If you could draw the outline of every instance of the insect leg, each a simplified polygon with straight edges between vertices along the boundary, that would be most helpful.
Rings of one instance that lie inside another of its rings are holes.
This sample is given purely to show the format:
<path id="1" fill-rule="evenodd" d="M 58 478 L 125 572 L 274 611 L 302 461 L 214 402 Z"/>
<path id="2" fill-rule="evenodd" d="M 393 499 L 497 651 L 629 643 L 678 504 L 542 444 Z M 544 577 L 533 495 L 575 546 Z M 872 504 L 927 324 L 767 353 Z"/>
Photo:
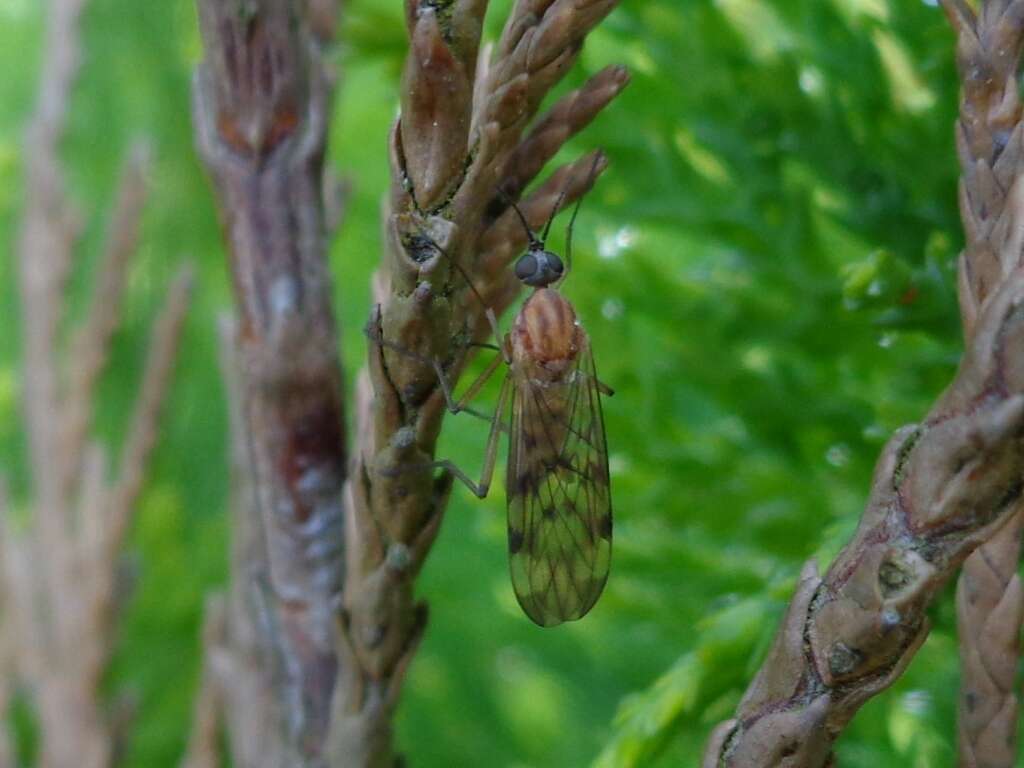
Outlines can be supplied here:
<path id="1" fill-rule="evenodd" d="M 479 485 L 475 486 L 470 481 L 465 484 L 480 498 L 484 498 L 489 490 L 496 462 L 498 443 L 503 424 L 502 419 L 507 401 L 512 387 L 512 376 L 508 375 L 502 385 L 492 423 L 485 454 L 485 461 L 482 471 Z M 464 482 L 468 481 L 468 478 L 464 478 Z"/>
<path id="2" fill-rule="evenodd" d="M 386 476 L 394 476 L 404 471 L 442 469 L 449 472 L 479 498 L 485 498 L 489 490 L 496 462 L 499 438 L 502 431 L 507 431 L 508 427 L 503 422 L 502 418 L 511 388 L 512 377 L 508 376 L 503 383 L 499 396 L 497 406 L 491 421 L 491 428 L 485 450 L 485 458 L 479 482 L 475 482 L 451 460 L 440 460 L 423 464 L 409 465 L 400 468 L 380 470 Z"/>
<path id="3" fill-rule="evenodd" d="M 611 397 L 616 393 L 613 388 L 603 382 L 592 374 L 582 370 L 577 371 L 577 375 L 592 380 L 600 394 Z"/>
<path id="4" fill-rule="evenodd" d="M 433 364 L 438 381 L 444 395 L 448 410 L 453 414 L 466 413 L 485 421 L 492 421 L 492 417 L 468 405 L 477 394 L 482 387 L 490 378 L 503 360 L 502 356 L 496 356 L 481 375 L 474 381 L 458 401 L 454 401 L 452 386 L 444 373 L 439 360 L 435 358 Z M 507 431 L 507 427 L 503 423 L 499 425 L 502 431 Z"/>
<path id="5" fill-rule="evenodd" d="M 469 402 L 493 372 L 496 365 L 492 363 L 485 372 L 484 381 L 475 382 L 471 389 L 457 404 L 453 402 L 452 388 L 438 358 L 427 358 L 392 341 L 385 339 L 378 323 L 370 322 L 363 331 L 372 342 L 423 364 L 432 366 L 444 394 L 448 409 L 453 413 L 464 412 L 485 421 L 491 422 L 492 417 L 469 406 Z M 499 363 L 503 358 L 499 356 L 494 359 Z"/>
<path id="6" fill-rule="evenodd" d="M 477 377 L 457 402 L 454 398 L 452 387 L 439 360 L 435 359 L 433 365 L 449 411 L 454 414 L 467 410 L 468 405 L 504 361 L 503 356 L 495 356 L 484 371 Z"/>
<path id="7" fill-rule="evenodd" d="M 501 357 L 507 365 L 511 365 L 511 356 L 509 352 L 502 343 L 502 339 L 495 314 L 491 307 L 484 305 L 485 315 L 495 339 Z"/>

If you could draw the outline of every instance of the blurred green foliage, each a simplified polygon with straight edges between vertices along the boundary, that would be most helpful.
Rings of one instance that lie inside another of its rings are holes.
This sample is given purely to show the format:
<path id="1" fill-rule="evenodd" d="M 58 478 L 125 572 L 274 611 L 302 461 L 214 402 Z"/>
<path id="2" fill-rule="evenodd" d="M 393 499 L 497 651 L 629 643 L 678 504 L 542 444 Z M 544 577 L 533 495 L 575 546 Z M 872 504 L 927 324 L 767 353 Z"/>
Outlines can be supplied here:
<path id="1" fill-rule="evenodd" d="M 827 563 L 857 522 L 875 457 L 892 429 L 920 417 L 953 373 L 960 350 L 953 263 L 962 239 L 956 213 L 953 132 L 957 89 L 951 36 L 935 3 L 862 0 L 626 0 L 590 41 L 563 91 L 609 62 L 626 62 L 635 82 L 562 157 L 602 145 L 613 163 L 579 216 L 576 270 L 566 288 L 594 340 L 600 374 L 618 393 L 605 404 L 617 516 L 614 570 L 605 596 L 584 622 L 542 631 L 521 616 L 508 585 L 502 493 L 480 503 L 460 488 L 418 588 L 431 606 L 430 630 L 411 670 L 398 722 L 398 740 L 415 766 L 695 766 L 710 726 L 730 713 L 763 655 L 803 562 L 812 555 Z M 173 766 L 183 747 L 198 666 L 198 635 L 203 593 L 224 583 L 226 541 L 225 412 L 217 373 L 214 322 L 231 302 L 213 200 L 191 145 L 188 86 L 200 48 L 191 1 L 92 0 L 85 21 L 86 54 L 65 149 L 74 197 L 88 218 L 67 323 L 81 316 L 120 162 L 132 140 L 145 137 L 155 155 L 141 251 L 132 271 L 126 317 L 98 403 L 100 437 L 117 444 L 137 380 L 149 326 L 174 268 L 186 257 L 198 262 L 201 278 L 161 443 L 132 544 L 140 581 L 127 607 L 110 689 L 131 691 L 139 706 L 126 766 Z M 349 379 L 364 358 L 369 279 L 379 252 L 378 205 L 387 182 L 385 134 L 395 115 L 397 78 L 405 48 L 399 1 L 350 0 L 339 58 L 344 71 L 331 138 L 331 165 L 355 185 L 345 226 L 330 253 Z M 863 710 L 839 742 L 839 764 L 852 767 L 944 765 L 952 763 L 957 667 L 950 595 L 933 609 L 934 632 L 902 681 Z M 33 0 L 0 0 L 0 238 L 11 249 L 21 202 L 20 130 L 32 104 L 41 48 L 42 11 Z M 17 299 L 11 258 L 0 261 L 0 461 L 21 504 L 29 493 L 19 408 Z M 450 419 L 441 449 L 473 472 L 485 431 L 474 420 Z M 494 1 L 490 29 L 496 35 L 507 2 Z"/>

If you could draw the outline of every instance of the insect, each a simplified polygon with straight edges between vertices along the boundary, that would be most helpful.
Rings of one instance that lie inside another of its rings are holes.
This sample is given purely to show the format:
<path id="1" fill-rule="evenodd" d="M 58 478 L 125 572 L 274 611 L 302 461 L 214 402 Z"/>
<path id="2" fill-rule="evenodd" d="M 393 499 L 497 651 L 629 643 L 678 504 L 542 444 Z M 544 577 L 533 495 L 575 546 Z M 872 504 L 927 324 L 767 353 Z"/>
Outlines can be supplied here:
<path id="1" fill-rule="evenodd" d="M 439 361 L 432 361 L 451 412 L 471 411 L 468 404 L 503 364 L 507 368 L 493 416 L 480 481 L 475 482 L 449 459 L 429 463 L 429 467 L 447 469 L 481 499 L 489 492 L 502 431 L 509 434 L 506 480 L 509 560 L 513 590 L 524 612 L 539 626 L 552 626 L 583 617 L 597 601 L 607 580 L 611 561 L 612 515 L 607 448 L 600 396 L 613 393 L 598 380 L 589 337 L 581 325 L 572 304 L 557 290 L 571 267 L 572 233 L 581 200 L 576 203 L 567 229 L 565 263 L 545 245 L 553 220 L 566 194 L 563 189 L 539 238 L 517 205 L 508 200 L 528 234 L 528 248 L 514 266 L 516 277 L 533 291 L 522 306 L 509 333 L 499 342 L 499 353 L 457 402 Z M 497 325 L 491 310 L 486 312 L 497 337 Z M 596 170 L 599 154 L 591 170 L 591 182 Z"/>

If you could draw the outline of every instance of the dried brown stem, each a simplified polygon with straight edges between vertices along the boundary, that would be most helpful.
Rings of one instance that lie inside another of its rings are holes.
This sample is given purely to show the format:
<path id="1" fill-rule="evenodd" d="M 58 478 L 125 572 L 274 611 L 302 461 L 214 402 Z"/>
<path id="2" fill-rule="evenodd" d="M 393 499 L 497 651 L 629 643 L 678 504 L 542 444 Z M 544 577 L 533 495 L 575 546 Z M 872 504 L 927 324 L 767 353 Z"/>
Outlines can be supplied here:
<path id="1" fill-rule="evenodd" d="M 236 289 L 241 380 L 233 399 L 244 402 L 244 432 L 252 467 L 252 500 L 235 504 L 232 586 L 221 643 L 208 644 L 226 709 L 234 757 L 246 765 L 238 734 L 280 733 L 292 764 L 374 768 L 394 765 L 390 722 L 406 671 L 425 626 L 427 609 L 413 600 L 413 583 L 438 529 L 451 478 L 385 477 L 375 469 L 433 453 L 444 402 L 433 370 L 373 345 L 357 392 L 359 449 L 352 482 L 340 493 L 345 468 L 340 375 L 324 254 L 322 158 L 330 89 L 319 46 L 328 43 L 336 8 L 329 0 L 311 3 L 301 18 L 293 1 L 256 0 L 242 10 L 225 0 L 198 0 L 207 58 L 196 77 L 195 119 L 199 147 L 217 185 Z M 477 333 L 484 309 L 471 302 L 451 263 L 425 246 L 424 232 L 467 268 L 499 309 L 511 301 L 516 288 L 507 278 L 508 247 L 523 244 L 520 232 L 501 239 L 491 226 L 508 227 L 503 205 L 492 205 L 498 182 L 512 178 L 518 196 L 565 141 L 595 116 L 628 81 L 623 70 L 610 69 L 561 102 L 528 138 L 522 135 L 542 99 L 575 59 L 586 34 L 615 4 L 615 0 L 562 0 L 519 3 L 510 20 L 493 63 L 478 54 L 486 0 L 457 0 L 449 4 L 406 0 L 411 49 L 403 78 L 402 116 L 391 137 L 393 183 L 386 219 L 387 250 L 377 283 L 378 321 L 397 343 L 460 368 L 465 358 L 464 335 Z M 576 200 L 592 181 L 578 163 L 558 173 L 523 202 L 531 221 L 543 222 L 563 187 L 569 186 L 564 205 Z M 257 714 L 232 720 L 233 701 L 256 702 Z M 270 680 L 254 672 L 271 654 L 276 675 Z M 342 509 L 346 559 L 340 559 Z M 284 721 L 284 729 L 268 727 L 268 717 Z M 277 754 L 273 742 L 261 754 Z"/>
<path id="2" fill-rule="evenodd" d="M 960 200 L 969 244 L 961 260 L 960 299 L 968 348 L 957 376 L 922 424 L 900 430 L 889 443 L 876 469 L 870 500 L 857 533 L 822 578 L 809 563 L 772 650 L 738 708 L 736 716 L 716 729 L 705 755 L 705 766 L 821 766 L 830 764 L 833 741 L 861 705 L 900 676 L 928 632 L 925 610 L 938 590 L 970 555 L 958 592 L 966 691 L 962 704 L 961 749 L 963 765 L 1012 765 L 1016 704 L 1012 691 L 1021 616 L 1020 586 L 1015 574 L 1019 543 L 1024 436 L 1024 271 L 1016 233 L 1024 219 L 1024 199 L 1019 192 L 1020 113 L 1015 80 L 1024 4 L 1015 0 L 983 3 L 979 20 L 963 1 L 951 0 L 944 5 L 960 36 L 959 56 L 965 91 L 957 137 L 964 171 Z"/>
<path id="3" fill-rule="evenodd" d="M 963 171 L 959 198 L 968 243 L 960 259 L 960 296 L 965 336 L 969 344 L 978 312 L 1007 273 L 1019 265 L 1022 253 L 1019 239 L 1006 231 L 1020 210 L 1021 110 L 1016 79 L 1024 30 L 1024 2 L 987 1 L 978 15 L 963 2 L 944 2 L 944 7 L 958 37 L 957 56 L 963 91 L 956 138 Z M 967 768 L 1013 766 L 1017 749 L 1017 698 L 1014 691 L 1019 651 L 1019 636 L 1024 600 L 1015 571 L 1020 555 L 1020 534 L 1024 521 L 1024 505 L 1020 505 L 1016 514 L 1003 529 L 965 562 L 957 591 L 958 622 L 962 667 L 959 725 L 960 764 Z"/>
<path id="4" fill-rule="evenodd" d="M 217 188 L 233 278 L 239 322 L 238 337 L 248 451 L 254 474 L 255 503 L 247 512 L 261 516 L 246 527 L 261 532 L 267 566 L 261 594 L 266 603 L 261 628 L 273 650 L 277 716 L 289 765 L 322 766 L 333 690 L 339 667 L 335 627 L 337 604 L 342 582 L 342 488 L 346 471 L 342 379 L 325 252 L 322 166 L 332 89 L 322 50 L 334 4 L 316 3 L 316 16 L 302 14 L 307 5 L 289 0 L 257 0 L 245 4 L 221 0 L 198 1 L 205 56 L 194 83 L 194 117 L 198 146 Z"/>
<path id="5" fill-rule="evenodd" d="M 855 536 L 820 579 L 813 564 L 807 568 L 773 648 L 739 706 L 735 718 L 718 727 L 707 750 L 704 766 L 825 766 L 830 759 L 832 742 L 862 704 L 897 679 L 929 631 L 925 608 L 968 555 L 1014 514 L 1021 495 L 1024 464 L 1024 362 L 1019 356 L 1024 340 L 1024 270 L 1013 272 L 979 314 L 975 335 L 954 381 L 921 424 L 900 429 L 886 447 L 875 472 L 870 500 Z"/>
<path id="6" fill-rule="evenodd" d="M 962 677 L 958 714 L 960 765 L 972 768 L 1005 766 L 1009 768 L 1016 764 L 1018 700 L 1014 689 L 1019 656 L 1019 635 L 1024 607 L 1024 596 L 1017 571 L 1023 520 L 1019 508 L 1001 529 L 966 561 L 957 586 L 957 609 Z"/>
<path id="7" fill-rule="evenodd" d="M 465 339 L 487 333 L 480 304 L 451 262 L 459 263 L 491 306 L 501 312 L 519 289 L 506 265 L 525 240 L 494 195 L 502 183 L 518 197 L 567 139 L 589 122 L 628 82 L 624 70 L 610 68 L 561 101 L 534 131 L 523 137 L 541 102 L 576 59 L 586 34 L 616 5 L 615 0 L 528 0 L 516 4 L 494 53 L 479 51 L 485 1 L 459 0 L 444 6 L 423 0 L 406 0 L 411 49 L 404 73 L 401 116 L 391 137 L 392 188 L 385 216 L 385 251 L 374 289 L 376 308 L 370 321 L 385 337 L 414 355 L 371 344 L 368 370 L 361 375 L 356 398 L 360 440 L 351 481 L 347 526 L 349 556 L 342 628 L 351 659 L 336 693 L 336 711 L 343 717 L 331 751 L 340 765 L 392 766 L 391 718 L 407 669 L 425 629 L 428 609 L 414 598 L 414 583 L 439 529 L 453 479 L 447 474 L 380 472 L 398 466 L 431 461 L 444 412 L 444 398 L 432 368 L 420 361 L 437 358 L 456 376 L 466 361 Z M 528 218 L 537 225 L 546 220 L 560 192 L 568 186 L 564 206 L 576 200 L 589 186 L 590 157 L 558 173 L 523 202 Z M 430 242 L 438 243 L 448 256 L 437 253 Z"/>
<path id="8" fill-rule="evenodd" d="M 957 57 L 963 89 L 960 117 L 956 127 L 957 145 L 963 171 L 960 188 L 961 213 L 967 236 L 967 248 L 960 260 L 961 287 L 960 294 L 965 334 L 969 338 L 981 305 L 1019 263 L 1021 254 L 1019 249 L 1003 247 L 1014 238 L 1006 230 L 1005 210 L 1018 182 L 1024 132 L 1021 126 L 1021 108 L 1016 81 L 1024 22 L 1024 4 L 1016 0 L 985 0 L 979 17 L 964 0 L 943 0 L 943 6 L 957 34 Z"/>
<path id="9" fill-rule="evenodd" d="M 502 191 L 509 197 L 517 199 L 528 181 L 534 179 L 567 141 L 590 123 L 622 90 L 629 81 L 629 74 L 625 67 L 615 65 L 607 67 L 589 79 L 582 88 L 571 92 L 559 100 L 528 133 L 515 149 L 507 164 L 508 174 L 502 185 Z"/>

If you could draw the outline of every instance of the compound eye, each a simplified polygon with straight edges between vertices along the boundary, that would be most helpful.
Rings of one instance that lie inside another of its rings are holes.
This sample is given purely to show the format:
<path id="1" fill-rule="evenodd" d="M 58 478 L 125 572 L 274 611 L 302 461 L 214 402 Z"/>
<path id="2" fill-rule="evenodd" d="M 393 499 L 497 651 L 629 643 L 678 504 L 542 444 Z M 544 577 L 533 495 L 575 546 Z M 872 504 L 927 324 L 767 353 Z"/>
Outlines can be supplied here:
<path id="1" fill-rule="evenodd" d="M 538 263 L 536 258 L 532 253 L 527 253 L 520 257 L 516 263 L 515 268 L 515 273 L 517 278 L 522 281 L 527 282 L 536 275 L 538 268 Z"/>
<path id="2" fill-rule="evenodd" d="M 563 264 L 559 256 L 551 252 L 546 252 L 547 264 L 548 268 L 556 275 L 560 276 L 564 270 Z"/>

